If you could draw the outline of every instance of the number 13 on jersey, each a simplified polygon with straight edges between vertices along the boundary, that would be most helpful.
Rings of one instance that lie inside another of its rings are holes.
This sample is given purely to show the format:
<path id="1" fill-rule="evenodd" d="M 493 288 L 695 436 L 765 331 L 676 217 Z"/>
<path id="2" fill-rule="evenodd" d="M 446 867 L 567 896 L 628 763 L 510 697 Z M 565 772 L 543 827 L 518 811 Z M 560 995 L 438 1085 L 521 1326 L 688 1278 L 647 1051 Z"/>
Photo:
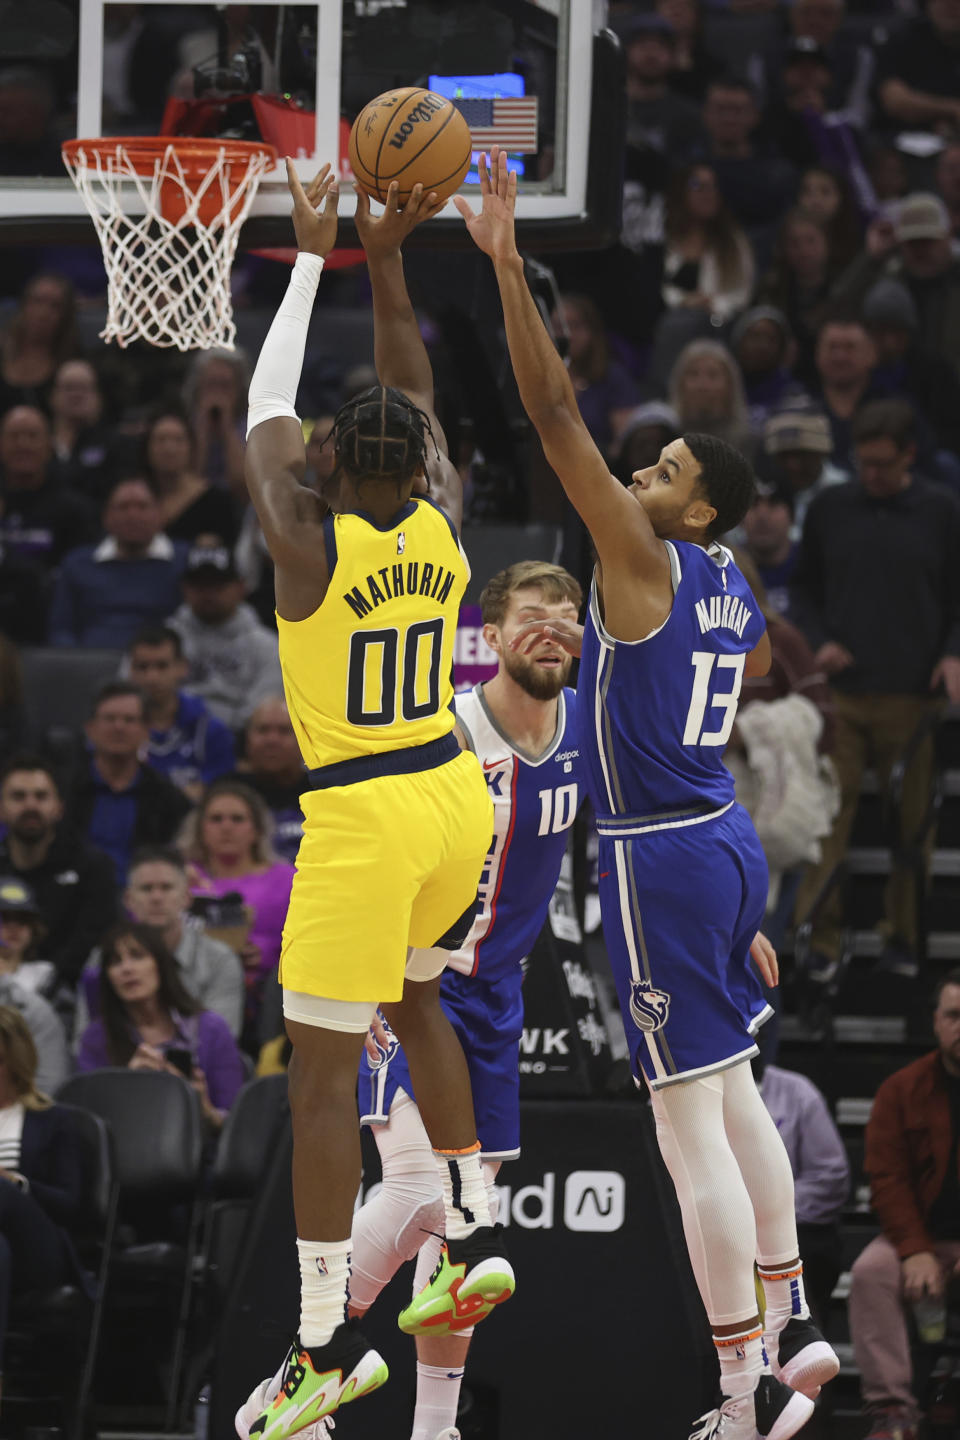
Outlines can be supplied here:
<path id="1" fill-rule="evenodd" d="M 683 745 L 726 746 L 735 720 L 746 658 L 745 654 L 716 654 L 712 652 L 694 651 L 691 657 L 694 673 L 693 687 L 682 739 Z M 708 706 L 722 713 L 721 727 L 716 730 L 703 728 Z M 721 671 L 732 672 L 729 687 L 711 695 L 711 683 L 715 673 L 719 684 Z"/>

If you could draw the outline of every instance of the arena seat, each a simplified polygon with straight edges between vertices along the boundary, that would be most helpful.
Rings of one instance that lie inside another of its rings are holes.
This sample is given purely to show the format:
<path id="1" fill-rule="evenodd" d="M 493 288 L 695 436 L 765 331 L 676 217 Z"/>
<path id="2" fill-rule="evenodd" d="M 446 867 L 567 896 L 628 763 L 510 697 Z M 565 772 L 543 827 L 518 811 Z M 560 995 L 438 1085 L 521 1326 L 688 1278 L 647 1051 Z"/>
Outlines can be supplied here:
<path id="1" fill-rule="evenodd" d="M 33 741 L 62 738 L 65 732 L 72 734 L 86 717 L 98 690 L 117 676 L 122 657 L 120 651 L 94 649 L 51 649 L 27 647 L 20 651 L 23 678 L 24 702 L 27 736 Z"/>
<path id="2" fill-rule="evenodd" d="M 167 1072 L 108 1068 L 73 1076 L 60 1090 L 60 1099 L 101 1116 L 110 1126 L 114 1139 L 121 1220 L 146 1208 L 153 1214 L 172 1216 L 179 1207 L 187 1216 L 183 1242 L 118 1234 L 109 1269 L 108 1318 L 166 1310 L 172 1318 L 164 1424 L 166 1430 L 172 1429 L 178 1412 L 187 1330 L 192 1296 L 194 1264 L 202 1214 L 201 1186 L 204 1132 L 199 1096 L 183 1079 Z"/>
<path id="3" fill-rule="evenodd" d="M 24 1294 L 14 1306 L 7 1338 L 8 1355 L 5 1373 L 4 1409 L 6 1413 L 49 1406 L 52 1400 L 58 1411 L 56 1418 L 68 1440 L 81 1440 L 86 1432 L 90 1394 L 99 1345 L 107 1276 L 114 1240 L 117 1194 L 112 1135 L 106 1121 L 86 1108 L 66 1106 L 81 1144 L 85 1209 L 70 1234 L 89 1281 L 87 1291 L 72 1283 L 50 1291 Z M 68 1383 L 51 1395 L 43 1342 L 54 1341 Z M 34 1378 L 30 1366 L 39 1354 L 41 1369 Z"/>

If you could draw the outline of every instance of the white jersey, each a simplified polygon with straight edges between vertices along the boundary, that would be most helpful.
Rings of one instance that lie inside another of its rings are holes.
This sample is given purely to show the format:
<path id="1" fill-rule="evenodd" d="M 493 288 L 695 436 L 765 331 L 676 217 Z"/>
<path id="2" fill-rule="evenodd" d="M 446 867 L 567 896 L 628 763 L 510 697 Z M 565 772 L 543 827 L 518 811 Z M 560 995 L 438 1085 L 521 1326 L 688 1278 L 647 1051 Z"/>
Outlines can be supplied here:
<path id="1" fill-rule="evenodd" d="M 464 945 L 450 956 L 449 968 L 493 982 L 517 968 L 532 948 L 544 922 L 566 848 L 567 832 L 575 817 L 584 787 L 575 723 L 576 695 L 569 687 L 558 696 L 557 727 L 551 742 L 539 756 L 530 755 L 504 736 L 484 699 L 482 685 L 454 697 L 458 724 L 483 767 L 494 808 L 494 836 L 479 885 L 477 915 Z"/>

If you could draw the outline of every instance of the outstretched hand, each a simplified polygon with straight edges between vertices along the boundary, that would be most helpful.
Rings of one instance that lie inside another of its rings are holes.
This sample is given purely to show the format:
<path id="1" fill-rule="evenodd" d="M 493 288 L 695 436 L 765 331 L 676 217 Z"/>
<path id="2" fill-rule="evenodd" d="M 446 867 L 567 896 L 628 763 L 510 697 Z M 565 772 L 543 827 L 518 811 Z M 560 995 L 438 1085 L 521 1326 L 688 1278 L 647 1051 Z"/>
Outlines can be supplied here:
<path id="1" fill-rule="evenodd" d="M 517 172 L 508 170 L 507 153 L 494 146 L 491 152 L 489 166 L 485 155 L 481 153 L 479 159 L 479 172 L 481 196 L 481 211 L 477 215 L 464 197 L 454 196 L 454 204 L 466 223 L 470 236 L 479 249 L 496 261 L 505 261 L 517 256 L 514 216 L 517 190 Z"/>
<path id="2" fill-rule="evenodd" d="M 544 640 L 549 640 L 554 642 L 570 655 L 579 658 L 581 653 L 584 628 L 576 622 L 564 619 L 553 619 L 549 621 L 540 619 L 528 622 L 521 627 L 510 642 L 510 648 L 527 656 Z"/>
<path id="3" fill-rule="evenodd" d="M 425 194 L 423 184 L 415 185 L 406 203 L 401 206 L 398 201 L 399 183 L 394 180 L 389 186 L 384 211 L 378 217 L 372 213 L 369 196 L 358 186 L 356 190 L 356 204 L 355 223 L 358 235 L 369 259 L 377 259 L 398 251 L 409 234 L 417 225 L 439 213 L 445 207 L 446 201 L 440 201 L 433 190 Z"/>
<path id="4" fill-rule="evenodd" d="M 338 222 L 337 207 L 339 194 L 337 175 L 327 163 L 309 184 L 304 188 L 290 158 L 286 159 L 288 185 L 294 201 L 292 215 L 298 249 L 325 259 L 335 246 Z"/>

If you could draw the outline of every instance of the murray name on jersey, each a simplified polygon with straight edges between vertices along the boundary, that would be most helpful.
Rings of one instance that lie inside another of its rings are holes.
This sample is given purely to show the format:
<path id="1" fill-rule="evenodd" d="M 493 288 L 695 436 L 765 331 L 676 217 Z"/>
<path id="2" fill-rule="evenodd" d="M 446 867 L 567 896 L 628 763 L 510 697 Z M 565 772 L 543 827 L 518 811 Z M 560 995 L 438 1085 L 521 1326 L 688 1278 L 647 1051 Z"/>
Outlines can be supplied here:
<path id="1" fill-rule="evenodd" d="M 698 599 L 695 604 L 695 612 L 701 635 L 719 628 L 730 629 L 741 639 L 753 613 L 737 595 L 729 594 L 715 594 Z"/>

